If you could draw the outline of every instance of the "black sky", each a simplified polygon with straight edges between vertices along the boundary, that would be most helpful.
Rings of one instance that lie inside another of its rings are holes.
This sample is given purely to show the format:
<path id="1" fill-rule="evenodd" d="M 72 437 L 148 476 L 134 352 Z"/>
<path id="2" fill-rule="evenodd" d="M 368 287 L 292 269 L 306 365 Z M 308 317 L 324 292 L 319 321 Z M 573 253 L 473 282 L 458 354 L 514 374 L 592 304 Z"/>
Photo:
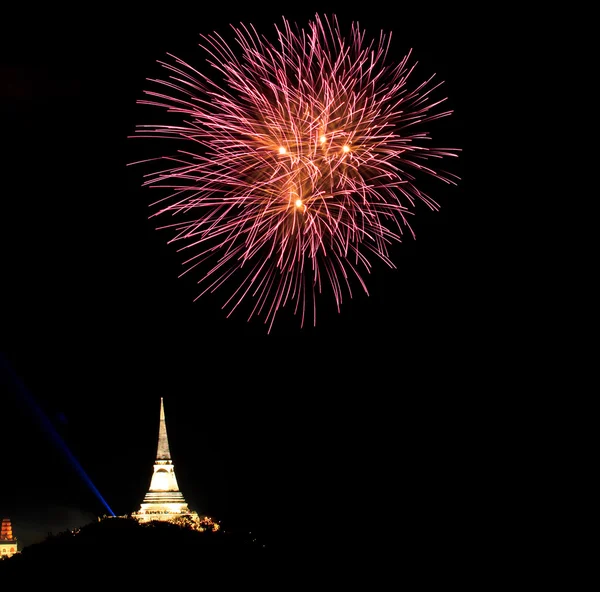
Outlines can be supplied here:
<path id="1" fill-rule="evenodd" d="M 457 188 L 425 179 L 426 188 L 442 206 L 440 213 L 421 208 L 413 223 L 417 235 L 393 249 L 396 271 L 378 264 L 368 281 L 370 297 L 357 291 L 338 315 L 325 297 L 317 326 L 300 329 L 298 320 L 285 310 L 269 336 L 260 319 L 225 318 L 218 295 L 194 301 L 195 281 L 178 278 L 180 260 L 147 218 L 149 198 L 135 169 L 125 167 L 137 157 L 135 141 L 126 139 L 148 114 L 135 104 L 167 51 L 193 60 L 199 35 L 217 30 L 228 35 L 228 23 L 251 22 L 268 35 L 282 15 L 301 24 L 313 17 L 316 10 L 215 8 L 212 15 L 177 3 L 124 12 L 101 10 L 78 14 L 56 11 L 11 19 L 1 57 L 3 129 L 1 237 L 2 317 L 0 351 L 4 358 L 2 423 L 17 451 L 10 457 L 11 479 L 2 481 L 0 513 L 24 514 L 34 505 L 62 506 L 98 516 L 104 509 L 58 451 L 31 409 L 35 400 L 116 514 L 136 510 L 148 485 L 155 451 L 160 397 L 165 397 L 169 435 L 179 483 L 191 505 L 225 519 L 280 533 L 287 524 L 317 512 L 339 520 L 367 511 L 377 521 L 452 521 L 448 506 L 459 500 L 480 466 L 476 451 L 468 445 L 487 421 L 476 414 L 481 387 L 482 330 L 492 313 L 482 307 L 481 211 L 477 203 L 466 129 L 473 82 L 465 15 L 450 9 L 436 14 L 426 6 L 391 15 L 363 6 L 355 11 L 318 8 L 320 14 L 335 12 L 344 24 L 356 19 L 372 36 L 389 29 L 399 58 L 411 47 L 418 62 L 417 79 L 437 72 L 455 115 L 431 125 L 431 135 L 465 151 L 451 170 L 464 178 Z"/>

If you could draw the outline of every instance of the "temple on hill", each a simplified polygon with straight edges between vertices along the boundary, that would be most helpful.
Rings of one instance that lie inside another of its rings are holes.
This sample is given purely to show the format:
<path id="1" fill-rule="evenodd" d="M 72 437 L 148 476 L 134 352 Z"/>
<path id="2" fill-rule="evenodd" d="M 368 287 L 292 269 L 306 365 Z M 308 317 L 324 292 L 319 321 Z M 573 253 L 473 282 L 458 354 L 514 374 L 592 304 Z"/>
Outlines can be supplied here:
<path id="1" fill-rule="evenodd" d="M 144 498 L 138 511 L 130 515 L 141 523 L 146 523 L 154 521 L 164 521 L 182 525 L 186 525 L 201 531 L 209 529 L 215 531 L 219 529 L 219 525 L 207 516 L 202 516 L 190 509 L 179 488 L 171 455 L 168 440 L 163 398 L 161 396 L 158 444 L 156 459 L 154 465 L 149 489 Z"/>
<path id="2" fill-rule="evenodd" d="M 13 535 L 12 526 L 10 518 L 3 518 L 0 530 L 0 557 L 10 557 L 15 554 L 20 552 L 18 550 L 17 539 Z"/>

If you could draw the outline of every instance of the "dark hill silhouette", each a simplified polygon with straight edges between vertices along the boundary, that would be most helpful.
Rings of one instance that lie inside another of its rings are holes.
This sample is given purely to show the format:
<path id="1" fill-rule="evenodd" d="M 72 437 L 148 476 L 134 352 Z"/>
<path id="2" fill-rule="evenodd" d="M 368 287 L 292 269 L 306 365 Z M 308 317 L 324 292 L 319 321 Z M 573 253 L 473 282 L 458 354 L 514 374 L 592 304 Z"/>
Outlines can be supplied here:
<path id="1" fill-rule="evenodd" d="M 51 534 L 42 542 L 25 547 L 21 553 L 0 561 L 0 580 L 4 584 L 10 581 L 25 583 L 35 581 L 62 582 L 61 589 L 71 581 L 74 589 L 85 581 L 95 585 L 123 583 L 152 584 L 153 588 L 162 583 L 174 583 L 188 579 L 219 582 L 222 587 L 244 581 L 252 581 L 265 573 L 269 557 L 269 550 L 249 533 L 224 530 L 201 532 L 164 522 L 154 522 L 144 525 L 131 518 L 106 518 L 84 526 L 79 530 Z"/>
<path id="2" fill-rule="evenodd" d="M 0 590 L 31 589 L 43 586 L 59 591 L 97 589 L 113 592 L 129 589 L 145 592 L 165 590 L 229 590 L 254 589 L 283 592 L 300 589 L 331 589 L 376 590 L 387 589 L 391 582 L 400 587 L 404 585 L 412 589 L 435 589 L 454 581 L 461 581 L 469 571 L 475 570 L 480 551 L 472 547 L 485 539 L 472 540 L 466 519 L 461 525 L 435 520 L 419 520 L 417 525 L 405 520 L 402 527 L 390 521 L 379 524 L 361 520 L 360 516 L 348 515 L 347 524 L 321 518 L 300 520 L 289 527 L 287 536 L 264 543 L 248 531 L 223 528 L 215 532 L 209 530 L 202 532 L 164 522 L 140 524 L 132 518 L 105 518 L 87 525 L 78 530 L 49 535 L 44 541 L 23 548 L 21 553 L 0 561 Z"/>

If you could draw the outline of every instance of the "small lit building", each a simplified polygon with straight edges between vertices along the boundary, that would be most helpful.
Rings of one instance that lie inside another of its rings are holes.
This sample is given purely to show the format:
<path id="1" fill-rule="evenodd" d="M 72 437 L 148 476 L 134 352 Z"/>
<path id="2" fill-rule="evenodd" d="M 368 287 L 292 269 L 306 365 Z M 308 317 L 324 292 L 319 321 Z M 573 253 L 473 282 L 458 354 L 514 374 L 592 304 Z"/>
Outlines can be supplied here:
<path id="1" fill-rule="evenodd" d="M 11 522 L 10 518 L 3 518 L 0 530 L 0 557 L 9 557 L 19 552 L 17 544 L 17 539 L 13 535 Z"/>

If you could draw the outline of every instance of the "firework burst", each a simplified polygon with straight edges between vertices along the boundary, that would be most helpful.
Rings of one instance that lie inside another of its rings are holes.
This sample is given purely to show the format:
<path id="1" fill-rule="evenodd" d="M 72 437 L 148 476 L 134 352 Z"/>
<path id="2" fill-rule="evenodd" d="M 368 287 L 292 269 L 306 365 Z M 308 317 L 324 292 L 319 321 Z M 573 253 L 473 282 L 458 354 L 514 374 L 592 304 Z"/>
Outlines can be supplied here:
<path id="1" fill-rule="evenodd" d="M 202 35 L 199 46 L 205 51 L 211 76 L 174 56 L 159 62 L 168 74 L 163 79 L 150 81 L 156 86 L 139 103 L 162 108 L 178 119 L 171 124 L 138 125 L 134 137 L 165 138 L 187 143 L 173 155 L 152 159 L 159 167 L 144 178 L 143 186 L 164 188 L 168 194 L 152 204 L 155 216 L 172 216 L 172 223 L 158 227 L 171 230 L 171 241 L 187 252 L 184 273 L 199 269 L 200 295 L 231 285 L 224 307 L 229 316 L 241 303 L 251 301 L 248 318 L 262 315 L 270 333 L 278 310 L 289 304 L 303 326 L 308 315 L 316 325 L 317 294 L 330 290 L 339 312 L 344 295 L 352 296 L 352 285 L 359 285 L 368 294 L 364 278 L 376 258 L 395 268 L 388 249 L 407 232 L 414 234 L 407 219 L 419 200 L 435 211 L 439 205 L 416 185 L 416 175 L 425 174 L 454 185 L 458 177 L 431 167 L 430 162 L 458 154 L 459 149 L 431 147 L 421 125 L 453 113 L 437 109 L 445 99 L 434 101 L 431 93 L 441 85 L 429 79 L 412 87 L 408 83 L 416 64 L 410 64 L 410 51 L 398 64 L 387 63 L 391 36 L 383 34 L 368 43 L 358 23 L 352 23 L 348 37 L 342 36 L 337 18 L 316 16 L 304 30 L 284 19 L 281 27 L 275 26 L 276 42 L 271 42 L 249 25 L 232 26 L 235 44 L 230 46 L 219 34 Z"/>

